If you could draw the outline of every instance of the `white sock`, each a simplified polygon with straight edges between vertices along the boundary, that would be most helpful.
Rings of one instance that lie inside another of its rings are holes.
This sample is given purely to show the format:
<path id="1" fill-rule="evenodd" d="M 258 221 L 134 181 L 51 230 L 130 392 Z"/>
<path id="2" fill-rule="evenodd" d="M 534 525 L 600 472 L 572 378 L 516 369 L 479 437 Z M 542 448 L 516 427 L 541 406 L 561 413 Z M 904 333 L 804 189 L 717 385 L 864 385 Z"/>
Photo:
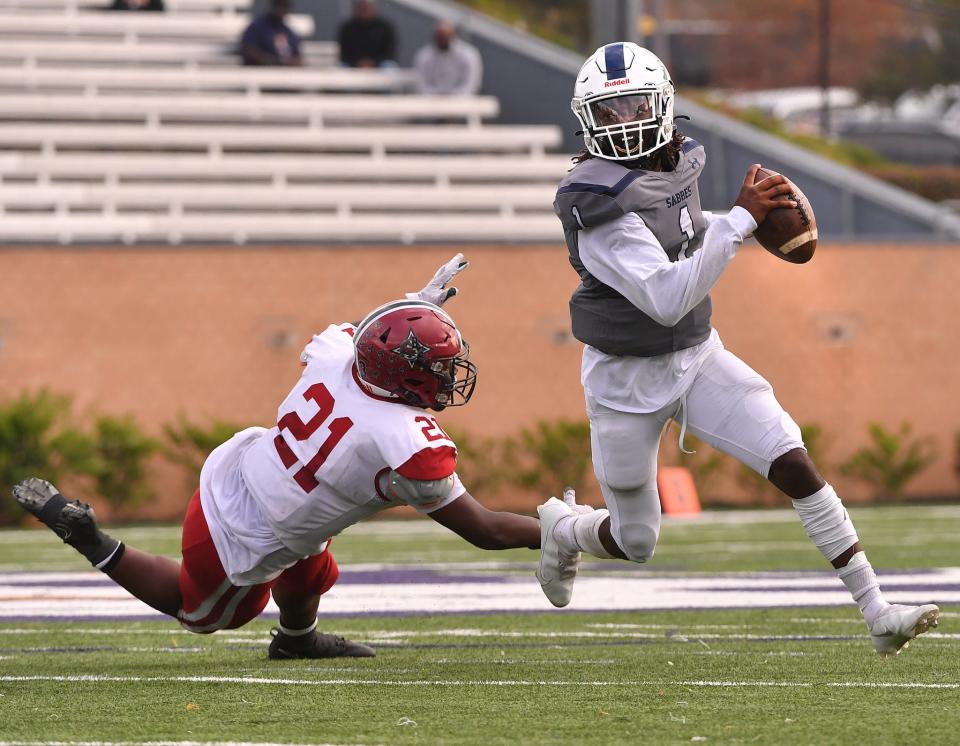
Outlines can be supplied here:
<path id="1" fill-rule="evenodd" d="M 832 561 L 859 541 L 856 531 L 847 513 L 835 491 L 828 483 L 820 490 L 807 498 L 791 501 L 807 534 L 828 561 Z"/>
<path id="2" fill-rule="evenodd" d="M 315 619 L 313 623 L 308 627 L 304 629 L 296 630 L 287 628 L 278 623 L 278 627 L 284 635 L 292 637 L 298 637 L 308 635 L 316 629 L 317 625 L 317 620 Z"/>
<path id="3" fill-rule="evenodd" d="M 554 529 L 554 537 L 563 549 L 572 553 L 581 551 L 599 558 L 612 559 L 617 558 L 608 552 L 600 540 L 599 535 L 600 525 L 610 516 L 606 508 L 585 513 L 577 513 L 560 519 Z"/>
<path id="4" fill-rule="evenodd" d="M 859 607 L 867 624 L 871 625 L 879 613 L 889 605 L 882 595 L 876 575 L 864 552 L 855 553 L 848 564 L 838 570 L 838 574 Z"/>

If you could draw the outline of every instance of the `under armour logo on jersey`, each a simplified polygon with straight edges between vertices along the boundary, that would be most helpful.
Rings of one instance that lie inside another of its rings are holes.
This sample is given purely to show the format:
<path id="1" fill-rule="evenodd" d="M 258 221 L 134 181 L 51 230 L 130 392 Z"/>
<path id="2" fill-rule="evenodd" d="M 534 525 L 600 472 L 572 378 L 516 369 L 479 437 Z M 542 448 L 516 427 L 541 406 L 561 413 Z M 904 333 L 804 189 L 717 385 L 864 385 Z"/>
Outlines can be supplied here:
<path id="1" fill-rule="evenodd" d="M 406 339 L 397 347 L 392 349 L 392 352 L 398 355 L 408 362 L 412 369 L 419 359 L 431 351 L 431 348 L 422 343 L 411 328 Z"/>
<path id="2" fill-rule="evenodd" d="M 698 158 L 691 158 L 690 161 L 690 168 L 694 170 L 699 169 L 701 164 Z"/>

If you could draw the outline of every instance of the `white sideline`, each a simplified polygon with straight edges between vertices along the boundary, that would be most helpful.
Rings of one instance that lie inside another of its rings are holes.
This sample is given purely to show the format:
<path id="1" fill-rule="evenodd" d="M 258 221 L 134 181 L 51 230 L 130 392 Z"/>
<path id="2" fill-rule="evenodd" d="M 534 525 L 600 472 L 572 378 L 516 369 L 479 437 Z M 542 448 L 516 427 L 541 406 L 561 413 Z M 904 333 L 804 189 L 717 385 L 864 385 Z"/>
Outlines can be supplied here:
<path id="1" fill-rule="evenodd" d="M 632 681 L 595 680 L 591 681 L 559 680 L 448 680 L 440 679 L 418 680 L 352 679 L 285 679 L 262 677 L 179 676 L 159 677 L 85 675 L 67 676 L 38 675 L 34 676 L 0 676 L 0 682 L 43 681 L 73 683 L 205 683 L 256 685 L 307 686 L 347 685 L 425 686 L 493 686 L 497 687 L 516 686 L 524 687 L 535 686 L 592 686 L 596 687 L 619 686 L 665 686 L 795 688 L 813 688 L 817 687 L 883 689 L 960 689 L 960 683 L 870 682 L 816 682 L 744 681 L 713 681 L 695 680 L 661 681 L 652 680 Z"/>

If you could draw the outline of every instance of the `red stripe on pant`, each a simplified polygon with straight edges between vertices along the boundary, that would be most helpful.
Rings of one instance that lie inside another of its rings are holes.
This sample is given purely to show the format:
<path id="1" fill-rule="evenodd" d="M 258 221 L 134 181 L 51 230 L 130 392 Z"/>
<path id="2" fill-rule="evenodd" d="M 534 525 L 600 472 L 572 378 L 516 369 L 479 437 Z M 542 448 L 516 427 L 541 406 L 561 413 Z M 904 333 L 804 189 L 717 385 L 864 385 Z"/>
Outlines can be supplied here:
<path id="1" fill-rule="evenodd" d="M 329 548 L 320 554 L 304 558 L 286 570 L 275 580 L 256 585 L 240 587 L 231 585 L 217 553 L 203 512 L 198 489 L 189 503 L 183 526 L 180 583 L 182 606 L 179 619 L 186 628 L 200 633 L 241 627 L 261 613 L 269 600 L 270 590 L 275 583 L 282 583 L 292 590 L 321 595 L 329 590 L 338 579 L 339 569 Z"/>

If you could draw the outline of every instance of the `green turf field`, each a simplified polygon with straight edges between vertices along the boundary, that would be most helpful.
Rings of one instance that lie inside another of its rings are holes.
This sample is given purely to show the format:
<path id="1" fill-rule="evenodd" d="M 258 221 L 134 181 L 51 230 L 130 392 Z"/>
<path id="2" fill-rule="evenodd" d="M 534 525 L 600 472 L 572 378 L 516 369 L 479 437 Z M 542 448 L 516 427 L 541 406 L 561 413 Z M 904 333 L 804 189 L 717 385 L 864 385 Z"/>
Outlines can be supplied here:
<path id="1" fill-rule="evenodd" d="M 854 608 L 576 613 L 340 618 L 320 622 L 326 629 L 377 645 L 376 659 L 277 663 L 266 661 L 269 620 L 211 636 L 189 635 L 170 622 L 0 622 L 0 743 L 165 741 L 318 744 L 727 744 L 948 744 L 960 742 L 960 606 L 945 607 L 941 627 L 892 660 L 876 657 Z M 672 570 L 707 571 L 821 569 L 824 565 L 788 512 L 725 514 L 706 521 L 666 524 L 655 564 Z M 960 566 L 960 507 L 857 509 L 853 516 L 877 568 Z M 533 552 L 483 553 L 433 530 L 429 521 L 387 522 L 338 538 L 334 547 L 342 568 L 354 563 L 482 562 L 493 559 L 532 564 Z M 88 569 L 44 531 L 0 532 L 0 571 L 39 569 Z M 145 549 L 176 553 L 176 529 L 120 528 L 116 534 Z"/>
<path id="2" fill-rule="evenodd" d="M 703 519 L 665 519 L 653 567 L 688 571 L 817 570 L 825 567 L 822 557 L 813 549 L 792 509 L 761 511 L 725 511 L 705 514 Z M 960 505 L 851 508 L 851 514 L 873 564 L 879 568 L 912 568 L 960 566 Z M 401 521 L 388 519 L 364 523 L 365 531 L 349 530 L 335 540 L 335 554 L 343 567 L 359 562 L 386 562 L 412 564 L 422 562 L 533 561 L 535 555 L 526 549 L 492 553 L 479 551 L 427 519 Z M 0 531 L 0 572 L 31 569 L 60 570 L 86 570 L 90 566 L 76 554 L 66 550 L 37 525 L 37 531 Z M 126 527 L 111 529 L 117 537 L 145 551 L 179 557 L 179 526 Z"/>

